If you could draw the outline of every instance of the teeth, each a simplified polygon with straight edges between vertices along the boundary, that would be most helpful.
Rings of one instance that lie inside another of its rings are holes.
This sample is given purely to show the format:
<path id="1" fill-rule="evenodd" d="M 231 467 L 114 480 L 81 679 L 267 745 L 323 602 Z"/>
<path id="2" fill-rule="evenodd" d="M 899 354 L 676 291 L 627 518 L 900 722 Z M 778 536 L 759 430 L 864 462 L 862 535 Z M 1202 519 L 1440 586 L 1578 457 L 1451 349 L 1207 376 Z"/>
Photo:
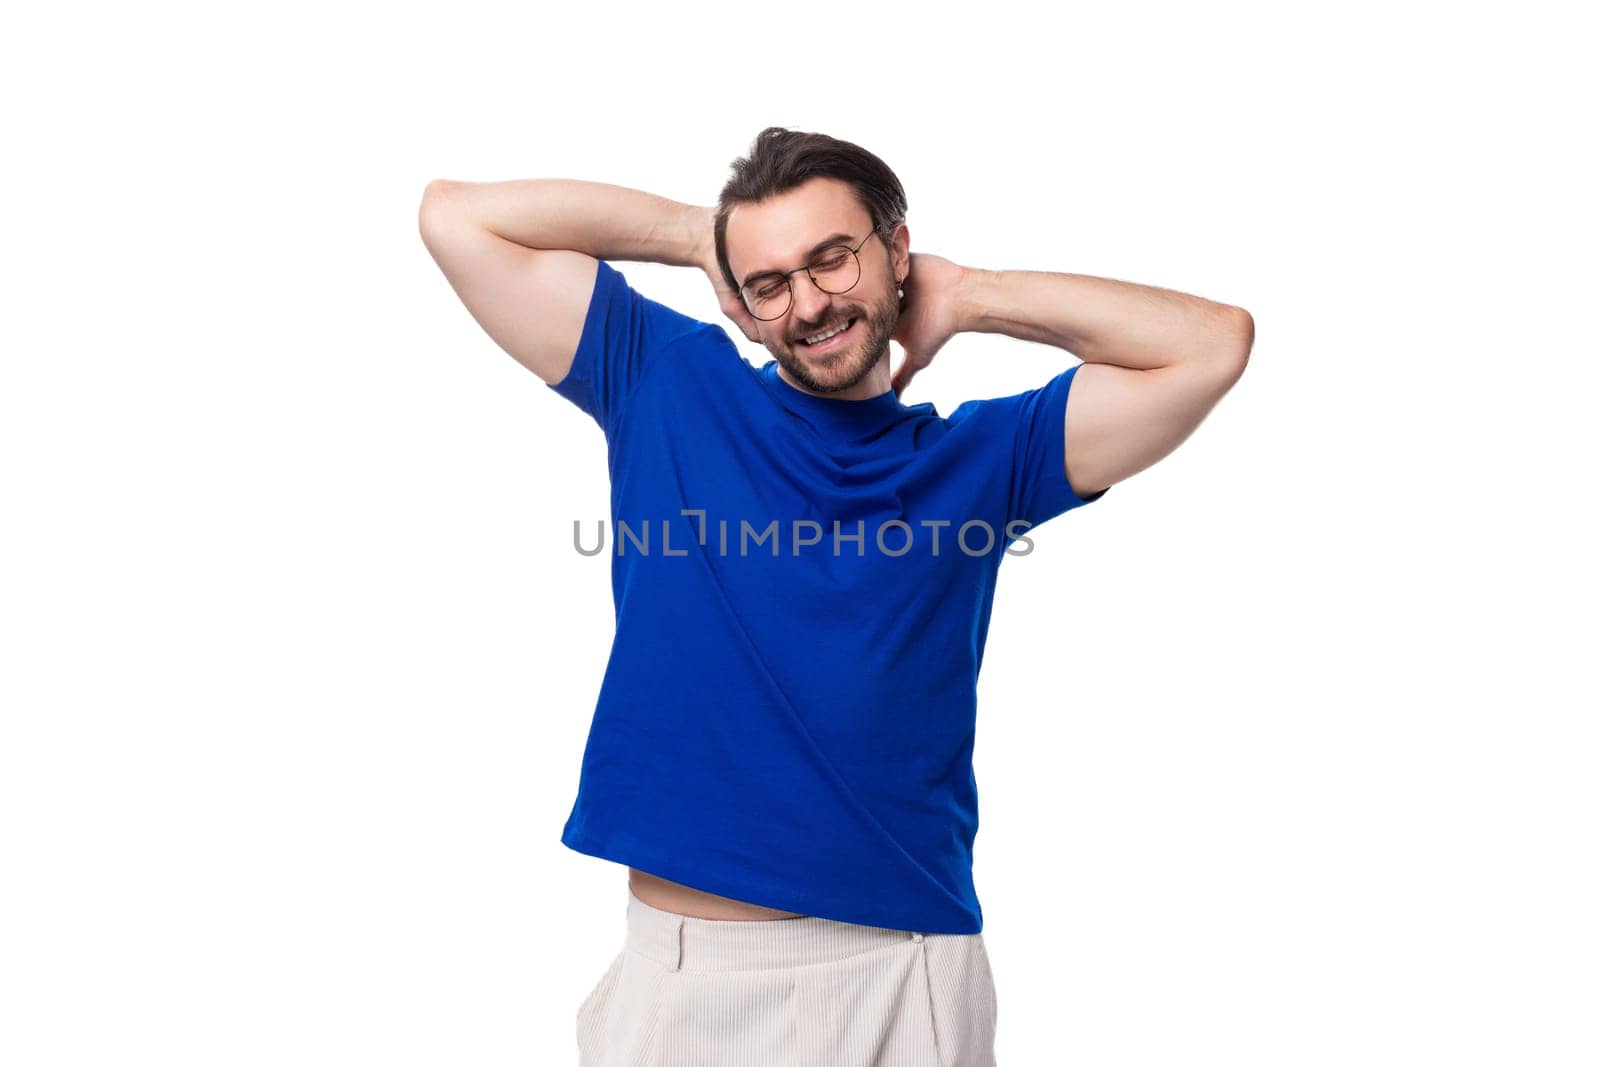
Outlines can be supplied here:
<path id="1" fill-rule="evenodd" d="M 831 337 L 847 329 L 850 324 L 851 319 L 844 324 L 828 332 L 804 339 L 805 343 L 814 345 Z"/>

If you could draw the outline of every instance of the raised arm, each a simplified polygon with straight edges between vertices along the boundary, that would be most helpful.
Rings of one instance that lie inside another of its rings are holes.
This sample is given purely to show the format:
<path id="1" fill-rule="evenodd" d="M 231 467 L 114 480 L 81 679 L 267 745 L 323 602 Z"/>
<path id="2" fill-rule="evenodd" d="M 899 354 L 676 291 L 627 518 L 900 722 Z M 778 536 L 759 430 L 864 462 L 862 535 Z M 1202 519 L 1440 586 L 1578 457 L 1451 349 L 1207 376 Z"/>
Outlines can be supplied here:
<path id="1" fill-rule="evenodd" d="M 473 317 L 500 347 L 549 385 L 566 377 L 579 342 L 600 259 L 654 262 L 699 268 L 707 273 L 725 313 L 743 312 L 736 297 L 726 294 L 712 245 L 713 208 L 684 204 L 645 192 L 609 184 L 568 179 L 529 179 L 495 182 L 464 182 L 439 179 L 425 187 L 419 211 L 419 226 L 425 246 Z"/>
<path id="2" fill-rule="evenodd" d="M 979 271 L 972 274 L 973 314 L 967 328 L 982 332 L 995 332 L 1060 347 L 1083 359 L 1069 398 L 1064 430 L 1067 477 L 1080 494 L 1094 493 L 1153 465 L 1184 442 L 1243 374 L 1254 340 L 1254 320 L 1244 309 L 1171 290 L 1093 276 L 1029 271 Z"/>
<path id="3" fill-rule="evenodd" d="M 1063 430 L 1065 476 L 1078 496 L 1089 496 L 1158 462 L 1184 442 L 1243 374 L 1254 339 L 1254 321 L 1245 309 L 1166 289 L 1086 275 L 1014 270 L 980 270 L 927 254 L 912 254 L 901 320 L 894 336 L 907 352 L 893 383 L 898 393 L 956 332 L 989 332 L 1059 347 L 1081 358 L 1066 404 Z"/>

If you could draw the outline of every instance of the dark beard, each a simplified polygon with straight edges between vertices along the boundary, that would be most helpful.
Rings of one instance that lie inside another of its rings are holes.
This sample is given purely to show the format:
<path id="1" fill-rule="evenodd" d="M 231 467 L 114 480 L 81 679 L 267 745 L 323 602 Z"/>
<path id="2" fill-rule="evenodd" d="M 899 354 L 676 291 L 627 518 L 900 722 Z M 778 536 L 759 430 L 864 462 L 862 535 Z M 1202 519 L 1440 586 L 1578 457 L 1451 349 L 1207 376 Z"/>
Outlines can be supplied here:
<path id="1" fill-rule="evenodd" d="M 845 351 L 834 356 L 828 379 L 819 379 L 803 359 L 804 343 L 796 340 L 792 347 L 798 351 L 774 350 L 773 355 L 790 377 L 810 391 L 825 394 L 839 393 L 853 388 L 874 370 L 880 361 L 887 358 L 889 341 L 897 324 L 898 304 L 893 300 L 873 308 L 858 309 L 843 314 L 843 319 L 835 318 L 835 323 L 854 317 L 857 321 L 850 331 L 858 334 Z"/>

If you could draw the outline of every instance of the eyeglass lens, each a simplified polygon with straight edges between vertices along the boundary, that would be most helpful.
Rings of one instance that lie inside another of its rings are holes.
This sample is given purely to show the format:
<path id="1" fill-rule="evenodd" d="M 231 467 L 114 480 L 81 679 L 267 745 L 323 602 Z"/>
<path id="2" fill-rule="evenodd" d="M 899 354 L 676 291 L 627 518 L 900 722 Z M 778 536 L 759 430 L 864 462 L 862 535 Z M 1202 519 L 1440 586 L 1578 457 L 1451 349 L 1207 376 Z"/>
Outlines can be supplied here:
<path id="1" fill-rule="evenodd" d="M 858 257 L 852 249 L 843 244 L 826 249 L 806 269 L 813 281 L 825 292 L 836 295 L 846 292 L 858 282 L 860 273 Z M 742 288 L 741 292 L 752 315 L 761 320 L 777 319 L 786 313 L 792 300 L 792 275 L 778 276 L 774 275 L 761 278 Z"/>

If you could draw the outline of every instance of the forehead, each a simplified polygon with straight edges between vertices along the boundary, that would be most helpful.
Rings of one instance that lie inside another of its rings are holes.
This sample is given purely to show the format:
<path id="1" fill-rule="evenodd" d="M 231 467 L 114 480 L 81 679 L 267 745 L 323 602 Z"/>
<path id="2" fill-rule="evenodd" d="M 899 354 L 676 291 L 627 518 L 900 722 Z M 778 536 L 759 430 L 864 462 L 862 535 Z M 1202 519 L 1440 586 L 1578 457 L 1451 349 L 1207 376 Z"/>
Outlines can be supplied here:
<path id="1" fill-rule="evenodd" d="M 757 204 L 741 204 L 730 210 L 725 237 L 729 264 L 737 280 L 757 271 L 800 268 L 816 243 L 833 233 L 847 233 L 859 240 L 871 227 L 871 217 L 849 184 L 837 179 L 821 177 L 812 179 L 794 189 Z"/>

